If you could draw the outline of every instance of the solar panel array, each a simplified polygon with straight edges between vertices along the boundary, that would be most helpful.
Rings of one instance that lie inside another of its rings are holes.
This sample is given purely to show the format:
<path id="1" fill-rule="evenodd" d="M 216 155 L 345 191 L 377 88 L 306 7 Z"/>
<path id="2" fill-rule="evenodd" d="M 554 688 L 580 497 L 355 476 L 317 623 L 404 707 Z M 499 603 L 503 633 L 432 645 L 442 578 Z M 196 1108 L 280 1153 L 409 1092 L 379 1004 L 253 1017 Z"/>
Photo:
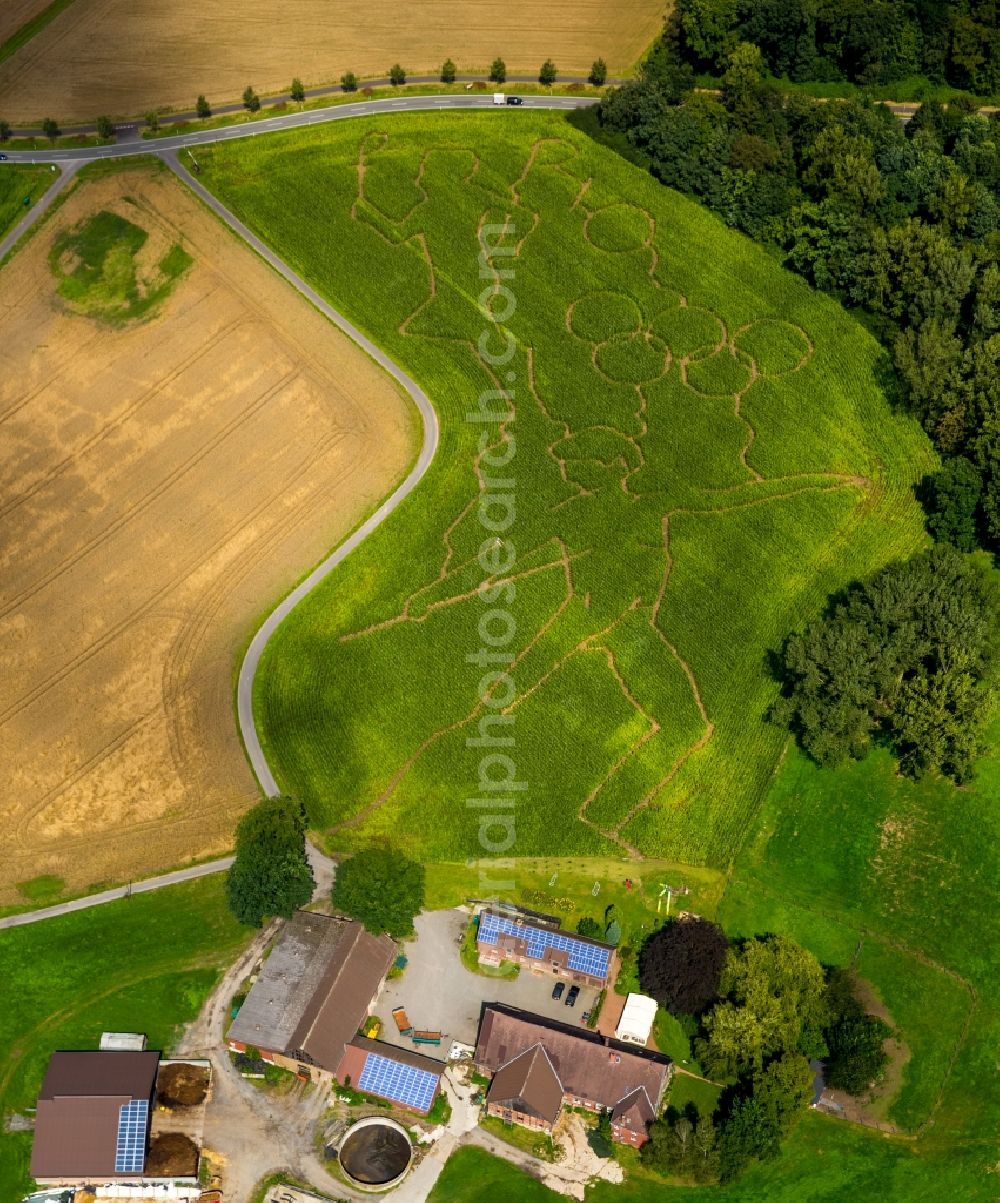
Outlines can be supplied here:
<path id="1" fill-rule="evenodd" d="M 148 1100 L 131 1100 L 120 1108 L 116 1148 L 115 1169 L 116 1173 L 141 1173 L 144 1166 L 147 1124 L 148 1120 Z"/>
<path id="2" fill-rule="evenodd" d="M 527 944 L 527 955 L 533 959 L 543 960 L 547 948 L 568 952 L 568 969 L 600 977 L 607 977 L 610 955 L 609 949 L 584 942 L 564 933 L 517 923 L 511 919 L 488 912 L 480 914 L 478 941 L 489 944 L 497 944 L 501 933 L 525 940 Z"/>
<path id="3" fill-rule="evenodd" d="M 373 1053 L 368 1053 L 364 1069 L 359 1077 L 357 1085 L 358 1089 L 414 1108 L 420 1111 L 426 1111 L 430 1108 L 440 1076 L 433 1072 L 416 1068 Z"/>

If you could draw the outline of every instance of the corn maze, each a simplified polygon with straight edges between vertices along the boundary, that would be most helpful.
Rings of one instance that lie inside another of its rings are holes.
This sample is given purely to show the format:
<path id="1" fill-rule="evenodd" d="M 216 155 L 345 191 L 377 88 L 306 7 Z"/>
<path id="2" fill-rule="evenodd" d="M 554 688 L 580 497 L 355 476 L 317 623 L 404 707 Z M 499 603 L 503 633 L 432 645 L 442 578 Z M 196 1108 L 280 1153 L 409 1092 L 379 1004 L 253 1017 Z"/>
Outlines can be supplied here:
<path id="1" fill-rule="evenodd" d="M 386 837 L 427 860 L 479 856 L 476 820 L 464 804 L 475 792 L 480 751 L 467 745 L 487 711 L 473 662 L 484 605 L 480 503 L 502 459 L 516 497 L 515 566 L 485 582 L 517 619 L 509 669 L 518 689 L 506 707 L 522 782 L 513 854 L 659 855 L 690 862 L 725 863 L 738 848 L 782 753 L 786 734 L 765 720 L 776 690 L 766 659 L 790 630 L 817 612 L 830 591 L 917 546 L 923 536 L 911 485 L 931 461 L 915 426 L 891 412 L 876 381 L 878 347 L 839 307 L 809 289 L 719 222 L 551 116 L 434 115 L 340 124 L 331 130 L 212 148 L 201 176 L 229 206 L 423 384 L 441 414 L 443 445 L 415 496 L 286 621 L 264 656 L 255 707 L 265 746 L 283 788 L 306 801 L 313 823 L 338 848 Z M 480 357 L 480 237 L 485 228 L 506 227 L 514 355 L 503 368 L 490 368 Z M 486 424 L 465 420 L 483 389 L 512 390 L 512 414 Z"/>

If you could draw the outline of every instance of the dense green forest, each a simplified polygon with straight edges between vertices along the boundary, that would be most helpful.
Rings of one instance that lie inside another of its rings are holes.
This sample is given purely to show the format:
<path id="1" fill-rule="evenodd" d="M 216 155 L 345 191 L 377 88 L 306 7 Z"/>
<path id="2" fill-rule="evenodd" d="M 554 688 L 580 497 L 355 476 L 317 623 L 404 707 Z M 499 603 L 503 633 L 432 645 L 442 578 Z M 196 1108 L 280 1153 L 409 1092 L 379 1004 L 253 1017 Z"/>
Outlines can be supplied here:
<path id="1" fill-rule="evenodd" d="M 681 56 L 670 28 L 632 82 L 607 94 L 597 114 L 578 119 L 600 138 L 649 168 L 662 182 L 700 200 L 728 223 L 770 246 L 788 266 L 856 311 L 887 348 L 884 383 L 894 400 L 918 417 L 944 458 L 943 469 L 923 483 L 922 496 L 933 536 L 963 549 L 1000 548 L 1000 151 L 998 122 L 969 103 L 925 104 L 905 126 L 888 108 L 863 99 L 824 103 L 783 89 L 768 79 L 765 56 L 757 45 L 742 41 L 728 52 L 719 97 L 695 91 L 693 68 Z M 683 0 L 680 16 L 719 7 L 720 0 Z M 866 6 L 874 12 L 921 7 L 876 2 Z M 765 6 L 771 11 L 804 9 L 803 0 Z M 951 19 L 970 5 L 934 4 Z M 844 7 L 842 0 L 819 6 L 811 0 L 813 9 Z M 729 10 L 766 7 L 732 2 Z"/>
<path id="2" fill-rule="evenodd" d="M 725 71 L 728 57 L 741 41 L 758 45 L 770 73 L 797 81 L 848 81 L 864 85 L 883 84 L 918 76 L 985 95 L 1000 91 L 1000 36 L 997 0 L 678 0 L 668 28 L 668 37 L 679 58 L 701 72 Z"/>

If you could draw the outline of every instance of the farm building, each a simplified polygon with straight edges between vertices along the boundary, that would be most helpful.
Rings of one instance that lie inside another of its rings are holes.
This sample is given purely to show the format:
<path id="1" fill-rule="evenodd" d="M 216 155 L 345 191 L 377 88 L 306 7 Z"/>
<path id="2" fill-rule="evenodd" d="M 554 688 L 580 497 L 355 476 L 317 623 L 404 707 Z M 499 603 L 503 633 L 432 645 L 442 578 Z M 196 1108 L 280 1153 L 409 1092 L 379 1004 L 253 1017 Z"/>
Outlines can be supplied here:
<path id="1" fill-rule="evenodd" d="M 607 944 L 571 933 L 520 914 L 506 914 L 487 907 L 478 916 L 477 949 L 479 962 L 484 965 L 497 966 L 508 961 L 577 983 L 603 988 L 609 983 L 615 949 Z"/>
<path id="2" fill-rule="evenodd" d="M 325 1074 L 337 1074 L 347 1046 L 359 1029 L 383 985 L 397 951 L 390 936 L 372 936 L 357 922 L 299 911 L 287 923 L 228 1032 L 227 1043 L 237 1053 L 255 1047 L 264 1060 L 318 1080 Z"/>
<path id="3" fill-rule="evenodd" d="M 487 1112 L 501 1119 L 550 1132 L 564 1104 L 609 1113 L 614 1140 L 638 1147 L 647 1141 L 649 1125 L 656 1116 L 673 1069 L 670 1060 L 657 1054 L 632 1050 L 615 1045 L 595 1033 L 581 1031 L 508 1008 L 485 1007 L 475 1055 L 475 1068 L 492 1079 L 487 1095 Z"/>
<path id="4" fill-rule="evenodd" d="M 645 1047 L 649 1040 L 657 1010 L 657 1004 L 654 999 L 635 993 L 629 993 L 615 1031 L 616 1040 Z"/>
<path id="5" fill-rule="evenodd" d="M 426 1114 L 433 1104 L 439 1090 L 441 1075 L 445 1067 L 443 1063 L 417 1053 L 381 1042 L 357 1036 L 347 1046 L 336 1076 L 340 1082 L 349 1084 L 361 1092 L 384 1099 L 419 1114 Z"/>
<path id="6" fill-rule="evenodd" d="M 52 1054 L 38 1100 L 31 1168 L 32 1177 L 41 1185 L 70 1185 L 98 1181 L 105 1183 L 136 1181 L 143 1176 L 147 1153 L 149 1120 L 160 1057 L 159 1052 L 75 1051 Z"/>

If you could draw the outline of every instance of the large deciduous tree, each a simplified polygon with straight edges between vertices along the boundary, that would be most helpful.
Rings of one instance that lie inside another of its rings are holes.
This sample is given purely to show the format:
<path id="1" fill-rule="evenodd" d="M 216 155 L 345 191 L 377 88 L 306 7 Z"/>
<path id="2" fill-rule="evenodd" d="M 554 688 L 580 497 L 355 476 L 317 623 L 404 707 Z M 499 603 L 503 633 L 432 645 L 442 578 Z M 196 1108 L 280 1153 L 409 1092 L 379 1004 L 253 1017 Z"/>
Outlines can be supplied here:
<path id="1" fill-rule="evenodd" d="M 993 669 L 993 636 L 997 615 L 997 590 L 979 564 L 948 546 L 940 545 L 907 561 L 890 565 L 864 584 L 855 585 L 827 616 L 788 640 L 783 655 L 786 695 L 774 708 L 774 718 L 791 725 L 806 751 L 823 765 L 864 757 L 878 733 L 891 738 L 905 772 L 937 771 L 963 783 L 971 777 L 991 699 L 987 684 Z"/>
<path id="2" fill-rule="evenodd" d="M 729 944 L 721 927 L 697 916 L 675 920 L 654 933 L 644 945 L 639 956 L 639 971 L 642 990 L 674 1015 L 700 1015 L 718 998 L 720 981 Z"/>
<path id="3" fill-rule="evenodd" d="M 227 876 L 226 895 L 232 912 L 242 923 L 260 927 L 265 920 L 274 916 L 288 917 L 298 908 L 310 901 L 315 885 L 306 853 L 304 815 L 300 804 L 289 798 L 270 798 L 260 803 L 242 817 L 237 827 L 235 861 Z"/>
<path id="4" fill-rule="evenodd" d="M 389 848 L 373 847 L 358 853 L 338 866 L 332 897 L 334 908 L 361 921 L 368 930 L 376 935 L 386 932 L 398 938 L 413 932 L 413 919 L 424 906 L 425 872 L 422 865 Z"/>
<path id="5" fill-rule="evenodd" d="M 883 1074 L 889 1059 L 884 1044 L 893 1031 L 883 1019 L 867 1013 L 857 997 L 855 979 L 847 969 L 834 969 L 829 974 L 827 997 L 831 1015 L 830 1023 L 825 1033 L 828 1051 L 825 1061 L 825 1080 L 829 1086 L 857 1096 L 865 1093 Z"/>
<path id="6" fill-rule="evenodd" d="M 825 975 L 815 956 L 784 936 L 773 936 L 751 941 L 728 951 L 719 986 L 722 999 L 704 1019 L 706 1035 L 701 1051 L 712 1072 L 727 1074 L 746 1067 L 759 1071 L 768 1059 L 788 1052 L 814 1056 L 824 1052 L 822 1030 L 828 1019 Z"/>

